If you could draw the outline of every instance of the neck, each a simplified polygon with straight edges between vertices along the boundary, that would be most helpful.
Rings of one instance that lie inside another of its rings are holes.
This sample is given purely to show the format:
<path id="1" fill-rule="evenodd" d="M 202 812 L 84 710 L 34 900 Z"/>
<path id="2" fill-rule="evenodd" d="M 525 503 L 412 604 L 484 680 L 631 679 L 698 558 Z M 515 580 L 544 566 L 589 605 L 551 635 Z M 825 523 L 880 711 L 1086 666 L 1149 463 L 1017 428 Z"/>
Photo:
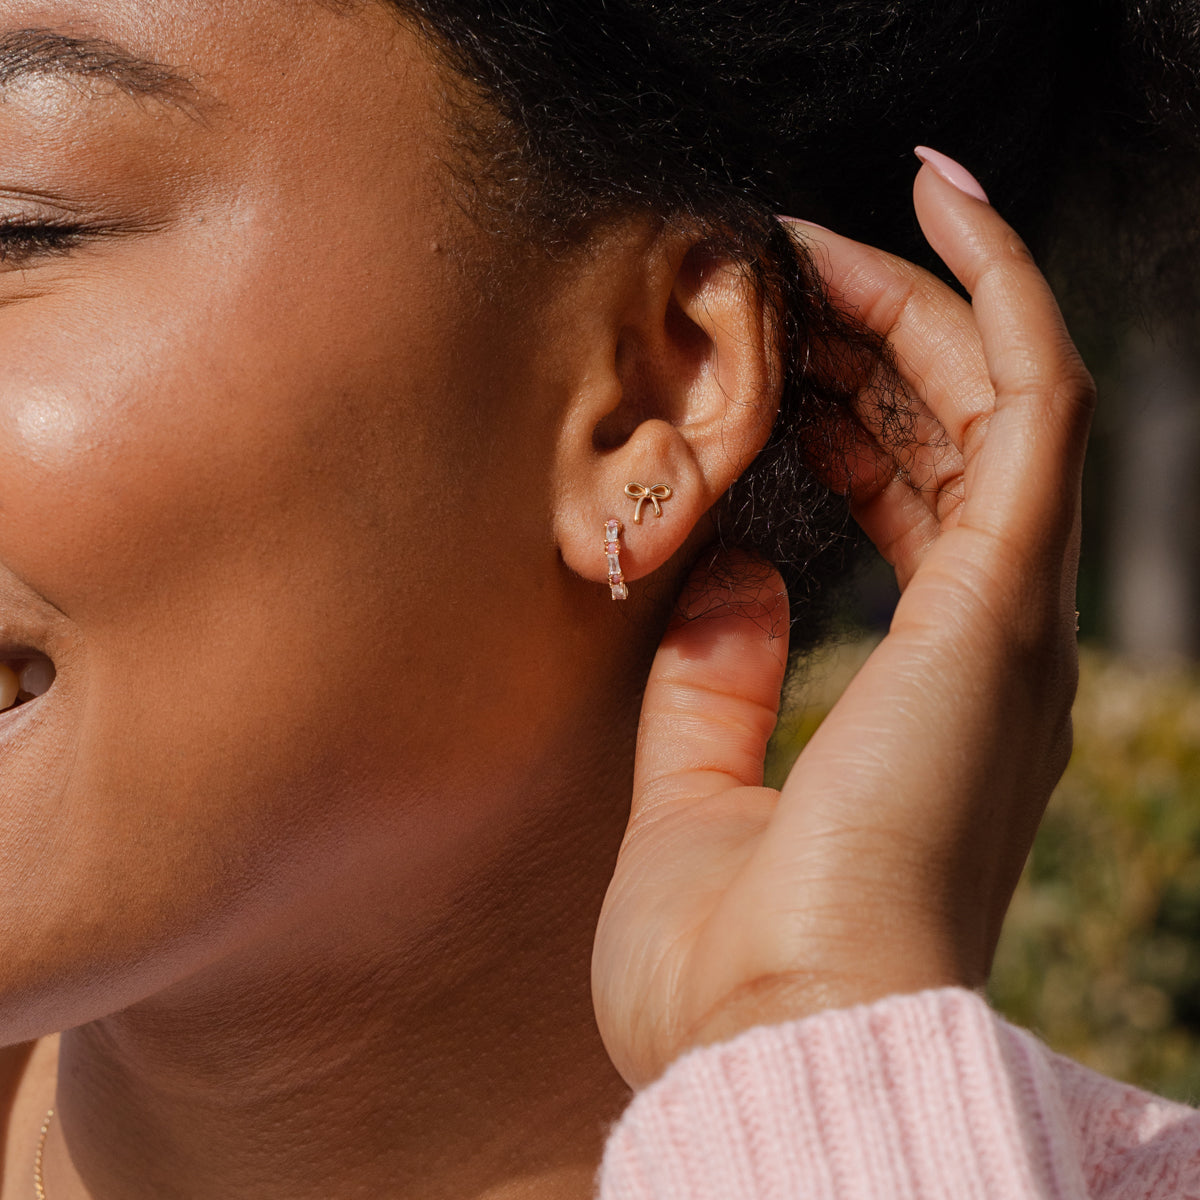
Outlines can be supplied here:
<path id="1" fill-rule="evenodd" d="M 63 1035 L 55 1126 L 48 1144 L 45 1175 L 48 1200 L 138 1200 L 186 1195 L 191 1200 L 332 1200 L 356 1196 L 553 1200 L 590 1196 L 605 1131 L 629 1097 L 604 1051 L 594 1024 L 589 986 L 590 954 L 596 920 L 624 823 L 622 779 L 595 796 L 558 786 L 540 809 L 525 791 L 517 804 L 525 818 L 494 832 L 504 851 L 490 854 L 486 871 L 458 872 L 471 883 L 439 895 L 436 916 L 405 936 L 410 914 L 390 911 L 379 896 L 334 899 L 325 922 L 307 919 L 267 945 L 250 946 L 163 995 Z"/>

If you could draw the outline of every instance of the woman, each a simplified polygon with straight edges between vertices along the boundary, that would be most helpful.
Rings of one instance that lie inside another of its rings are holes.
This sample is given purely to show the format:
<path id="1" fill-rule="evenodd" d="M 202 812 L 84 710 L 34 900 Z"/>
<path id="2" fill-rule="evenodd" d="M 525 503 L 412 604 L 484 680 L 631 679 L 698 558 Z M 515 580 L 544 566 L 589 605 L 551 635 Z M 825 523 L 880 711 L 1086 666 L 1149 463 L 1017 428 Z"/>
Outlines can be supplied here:
<path id="1" fill-rule="evenodd" d="M 588 1196 L 607 1132 L 631 1096 L 684 1051 L 750 1027 L 931 985 L 980 983 L 1038 814 L 1065 758 L 1074 666 L 1072 601 L 1078 482 L 1091 389 L 1039 275 L 1006 226 L 953 164 L 930 155 L 916 188 L 920 226 L 977 306 L 914 267 L 809 225 L 790 232 L 773 210 L 903 227 L 908 215 L 799 170 L 752 178 L 784 132 L 751 136 L 778 84 L 776 12 L 697 5 L 689 26 L 648 8 L 557 14 L 347 1 L 9 0 L 0 14 L 4 657 L 21 701 L 5 715 L 0 1020 L 6 1051 L 3 1198 Z M 839 491 L 908 585 L 895 630 L 778 800 L 756 785 L 781 679 L 786 609 L 778 582 L 745 553 L 770 554 L 790 580 L 797 648 L 811 642 L 844 556 Z M 693 575 L 646 692 L 634 816 L 626 833 L 635 730 L 651 660 L 697 554 L 717 534 L 730 549 Z M 761 73 L 689 74 L 702 29 L 709 59 L 757 55 Z"/>

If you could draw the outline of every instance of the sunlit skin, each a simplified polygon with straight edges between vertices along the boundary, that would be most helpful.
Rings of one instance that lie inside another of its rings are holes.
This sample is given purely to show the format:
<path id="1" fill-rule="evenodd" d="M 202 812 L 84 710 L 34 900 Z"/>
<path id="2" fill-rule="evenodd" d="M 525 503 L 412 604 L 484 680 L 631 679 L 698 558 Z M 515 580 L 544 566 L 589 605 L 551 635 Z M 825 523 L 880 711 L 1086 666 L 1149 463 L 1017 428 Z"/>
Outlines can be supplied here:
<path id="1" fill-rule="evenodd" d="M 468 1196 L 534 1173 L 569 1191 L 587 1191 L 604 1128 L 628 1094 L 599 1045 L 587 989 L 591 934 L 623 826 L 637 694 L 656 631 L 643 599 L 623 610 L 609 599 L 600 534 L 629 481 L 661 471 L 682 498 L 627 540 L 623 566 L 632 581 L 668 559 L 764 434 L 762 406 L 748 407 L 749 431 L 723 427 L 712 481 L 668 424 L 602 454 L 592 432 L 623 400 L 615 346 L 636 328 L 657 363 L 672 350 L 653 340 L 687 248 L 624 228 L 602 258 L 551 266 L 529 253 L 511 270 L 466 215 L 446 163 L 458 148 L 441 115 L 441 78 L 422 45 L 383 8 L 261 2 L 19 2 L 3 5 L 0 35 L 33 28 L 104 39 L 178 71 L 194 88 L 135 98 L 109 80 L 40 72 L 9 80 L 0 105 L 0 201 L 6 221 L 77 219 L 95 230 L 67 252 L 10 259 L 0 277 L 0 593 L 8 636 L 51 656 L 58 679 L 48 695 L 2 719 L 4 896 L 0 911 L 0 1028 L 7 1043 L 125 1012 L 64 1039 L 59 1106 L 76 1164 L 103 1194 L 165 1196 L 185 1176 L 190 1197 L 239 1194 L 329 1197 L 385 1177 L 393 1195 Z M 17 1112 L 6 1195 L 24 1195 L 31 1137 L 53 1089 L 31 1075 Z M 81 1196 L 55 1129 L 46 1172 L 55 1197 Z M 307 1106 L 350 1082 L 354 1097 L 310 1127 Z M 260 1124 L 292 1146 L 289 1174 Z M 622 368 L 650 377 L 657 368 L 625 353 Z"/>
<path id="2" fill-rule="evenodd" d="M 1067 744 L 1075 508 L 1089 389 L 1039 277 L 997 215 L 923 170 L 916 208 L 930 241 L 977 299 L 977 310 L 915 269 L 816 230 L 807 235 L 838 289 L 901 349 L 915 401 L 931 409 L 943 491 L 918 496 L 870 470 L 854 483 L 856 511 L 913 596 L 858 694 L 781 796 L 757 786 L 779 686 L 778 595 L 761 596 L 769 620 L 674 629 L 658 655 L 643 723 L 633 829 L 592 946 L 627 821 L 642 687 L 692 552 L 709 534 L 705 516 L 766 440 L 780 375 L 761 309 L 741 275 L 707 256 L 686 229 L 614 218 L 579 252 L 546 256 L 473 220 L 442 64 L 384 5 L 290 0 L 7 0 L 0 12 L 0 226 L 38 226 L 40 240 L 8 232 L 0 275 L 0 659 L 53 661 L 53 687 L 0 718 L 0 1045 L 42 1040 L 4 1053 L 3 1200 L 27 1198 L 41 1119 L 55 1105 L 44 1174 L 50 1200 L 325 1200 L 352 1196 L 574 1200 L 590 1195 L 604 1134 L 630 1095 L 684 1049 L 747 1027 L 909 988 L 982 979 L 1009 889 Z M 612 515 L 627 522 L 621 558 L 632 599 L 610 600 L 602 528 Z M 796 913 L 843 911 L 868 915 L 859 931 L 797 930 Z M 670 485 L 672 497 L 633 526 L 628 482 Z M 849 806 L 881 814 L 862 842 L 827 836 Z M 954 720 L 977 755 L 929 772 Z M 913 787 L 897 790 L 885 756 L 861 755 L 864 726 Z M 1030 690 L 1022 673 L 1031 646 L 1055 665 Z M 969 661 L 977 689 L 948 686 Z M 810 822 L 787 841 L 789 810 Z"/>

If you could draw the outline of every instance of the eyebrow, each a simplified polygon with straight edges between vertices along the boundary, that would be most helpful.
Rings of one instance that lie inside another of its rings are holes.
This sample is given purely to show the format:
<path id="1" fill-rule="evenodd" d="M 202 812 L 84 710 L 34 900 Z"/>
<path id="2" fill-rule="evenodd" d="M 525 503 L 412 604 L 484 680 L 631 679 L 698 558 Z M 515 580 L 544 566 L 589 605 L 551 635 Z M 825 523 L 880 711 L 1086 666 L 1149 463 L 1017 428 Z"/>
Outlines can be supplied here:
<path id="1" fill-rule="evenodd" d="M 5 89 L 30 77 L 64 77 L 84 82 L 107 81 L 132 97 L 158 99 L 179 105 L 197 96 L 197 90 L 192 82 L 172 68 L 137 55 L 116 43 L 101 38 L 72 36 L 48 29 L 26 28 L 0 34 L 0 100 Z"/>

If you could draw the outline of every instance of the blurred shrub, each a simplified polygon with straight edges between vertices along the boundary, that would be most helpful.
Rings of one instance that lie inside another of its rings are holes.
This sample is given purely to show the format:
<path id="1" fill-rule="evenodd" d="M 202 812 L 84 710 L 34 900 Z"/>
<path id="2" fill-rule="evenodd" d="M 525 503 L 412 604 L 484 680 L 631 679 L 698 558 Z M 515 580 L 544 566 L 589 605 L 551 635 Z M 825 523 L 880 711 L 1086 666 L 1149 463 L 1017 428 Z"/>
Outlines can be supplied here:
<path id="1" fill-rule="evenodd" d="M 1098 1070 L 1179 1099 L 1200 1103 L 1200 671 L 1143 671 L 1095 650 L 1085 650 L 1076 716 L 1076 743 L 1070 766 L 1051 803 L 1014 902 L 999 950 L 990 990 L 993 1003 L 1005 1016 L 1036 1031 L 1054 1048 Z M 829 652 L 813 666 L 799 704 L 782 720 L 773 745 L 768 778 L 777 783 L 871 646 L 862 642 Z"/>

